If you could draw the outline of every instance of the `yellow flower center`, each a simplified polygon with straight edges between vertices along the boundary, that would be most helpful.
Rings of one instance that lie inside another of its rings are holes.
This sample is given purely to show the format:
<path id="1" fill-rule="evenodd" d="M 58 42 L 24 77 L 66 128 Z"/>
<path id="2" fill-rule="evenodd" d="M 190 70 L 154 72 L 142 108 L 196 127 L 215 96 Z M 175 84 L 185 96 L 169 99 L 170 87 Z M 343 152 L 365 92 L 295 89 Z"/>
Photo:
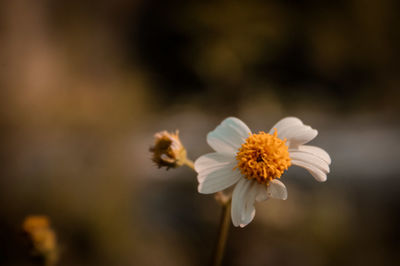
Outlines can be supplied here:
<path id="1" fill-rule="evenodd" d="M 285 170 L 292 164 L 289 156 L 288 147 L 286 144 L 286 139 L 282 140 L 277 137 L 276 129 L 273 135 L 264 132 L 260 132 L 257 134 L 251 134 L 242 145 L 236 155 L 238 163 L 235 168 L 238 168 L 245 177 L 250 180 L 254 179 L 261 183 L 268 185 L 269 181 L 280 177 Z"/>

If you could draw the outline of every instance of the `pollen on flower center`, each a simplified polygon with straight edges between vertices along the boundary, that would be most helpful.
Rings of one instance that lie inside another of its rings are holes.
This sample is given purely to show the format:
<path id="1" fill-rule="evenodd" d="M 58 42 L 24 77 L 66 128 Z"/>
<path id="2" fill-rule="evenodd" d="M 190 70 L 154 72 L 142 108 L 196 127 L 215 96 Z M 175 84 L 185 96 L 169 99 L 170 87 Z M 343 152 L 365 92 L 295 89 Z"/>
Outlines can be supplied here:
<path id="1" fill-rule="evenodd" d="M 236 168 L 240 169 L 241 173 L 249 180 L 254 179 L 261 183 L 268 185 L 269 181 L 280 177 L 285 170 L 292 164 L 289 156 L 288 147 L 286 144 L 286 139 L 282 140 L 277 137 L 276 129 L 273 135 L 264 132 L 260 132 L 257 134 L 251 134 L 242 145 L 236 155 L 236 158 L 238 162 Z"/>

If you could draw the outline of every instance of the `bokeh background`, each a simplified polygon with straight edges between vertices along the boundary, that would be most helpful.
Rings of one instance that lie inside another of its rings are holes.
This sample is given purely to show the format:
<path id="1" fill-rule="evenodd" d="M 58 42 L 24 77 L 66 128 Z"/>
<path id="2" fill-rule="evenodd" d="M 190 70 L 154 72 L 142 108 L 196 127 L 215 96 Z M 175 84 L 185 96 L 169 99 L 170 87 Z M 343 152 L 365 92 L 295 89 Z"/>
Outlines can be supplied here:
<path id="1" fill-rule="evenodd" d="M 195 175 L 188 167 L 167 171 L 155 168 L 148 150 L 156 131 L 178 129 L 192 159 L 212 150 L 206 145 L 205 135 L 227 116 L 238 116 L 254 130 L 267 130 L 278 120 L 287 115 L 297 116 L 319 130 L 319 135 L 312 143 L 327 149 L 333 160 L 327 183 L 318 183 L 302 169 L 290 168 L 283 178 L 289 193 L 288 201 L 271 200 L 257 205 L 256 219 L 244 229 L 232 228 L 226 252 L 225 265 L 400 265 L 400 166 L 399 161 L 400 131 L 399 18 L 400 2 L 395 0 L 285 1 L 237 0 L 197 1 L 127 0 L 99 1 L 1 0 L 0 5 L 0 120 L 1 131 L 0 224 L 0 265 L 33 265 L 21 234 L 22 220 L 31 213 L 48 215 L 57 234 L 61 252 L 59 265 L 205 265 L 209 262 L 217 232 L 220 211 L 212 196 L 198 195 Z"/>

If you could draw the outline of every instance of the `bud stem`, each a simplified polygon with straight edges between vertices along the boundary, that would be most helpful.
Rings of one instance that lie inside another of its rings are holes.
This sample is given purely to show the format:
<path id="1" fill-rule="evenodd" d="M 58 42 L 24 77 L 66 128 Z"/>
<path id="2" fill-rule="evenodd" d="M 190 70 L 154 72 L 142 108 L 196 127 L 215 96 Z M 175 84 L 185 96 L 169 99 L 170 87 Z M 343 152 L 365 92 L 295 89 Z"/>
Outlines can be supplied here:
<path id="1" fill-rule="evenodd" d="M 187 158 L 186 158 L 184 162 L 182 163 L 185 165 L 194 170 L 196 169 L 194 169 L 194 165 L 193 161 Z"/>

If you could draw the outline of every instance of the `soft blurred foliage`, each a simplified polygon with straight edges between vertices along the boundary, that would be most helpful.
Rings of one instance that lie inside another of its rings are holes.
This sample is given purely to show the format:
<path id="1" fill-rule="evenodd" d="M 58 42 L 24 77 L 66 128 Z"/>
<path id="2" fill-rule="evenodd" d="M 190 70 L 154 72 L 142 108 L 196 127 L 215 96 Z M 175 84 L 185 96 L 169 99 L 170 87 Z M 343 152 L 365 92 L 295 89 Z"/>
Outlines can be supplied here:
<path id="1" fill-rule="evenodd" d="M 333 163 L 327 183 L 317 183 L 302 169 L 291 168 L 283 178 L 289 193 L 288 201 L 269 201 L 258 205 L 255 221 L 244 229 L 232 228 L 225 260 L 226 265 L 400 265 L 400 190 L 398 157 L 400 144 L 400 93 L 398 19 L 399 2 L 395 0 L 285 1 L 238 0 L 198 1 L 127 0 L 105 1 L 1 0 L 0 5 L 0 108 L 2 174 L 0 180 L 0 265 L 32 265 L 22 237 L 21 224 L 25 216 L 35 214 L 48 216 L 57 235 L 61 265 L 204 265 L 208 263 L 216 235 L 220 211 L 212 196 L 198 195 L 195 175 L 188 167 L 167 171 L 155 168 L 148 150 L 157 131 L 178 129 L 192 160 L 210 150 L 205 141 L 206 134 L 228 115 L 238 116 L 254 130 L 266 130 L 282 116 L 294 115 L 318 129 L 320 134 L 312 143 L 324 148 L 332 155 Z"/>

